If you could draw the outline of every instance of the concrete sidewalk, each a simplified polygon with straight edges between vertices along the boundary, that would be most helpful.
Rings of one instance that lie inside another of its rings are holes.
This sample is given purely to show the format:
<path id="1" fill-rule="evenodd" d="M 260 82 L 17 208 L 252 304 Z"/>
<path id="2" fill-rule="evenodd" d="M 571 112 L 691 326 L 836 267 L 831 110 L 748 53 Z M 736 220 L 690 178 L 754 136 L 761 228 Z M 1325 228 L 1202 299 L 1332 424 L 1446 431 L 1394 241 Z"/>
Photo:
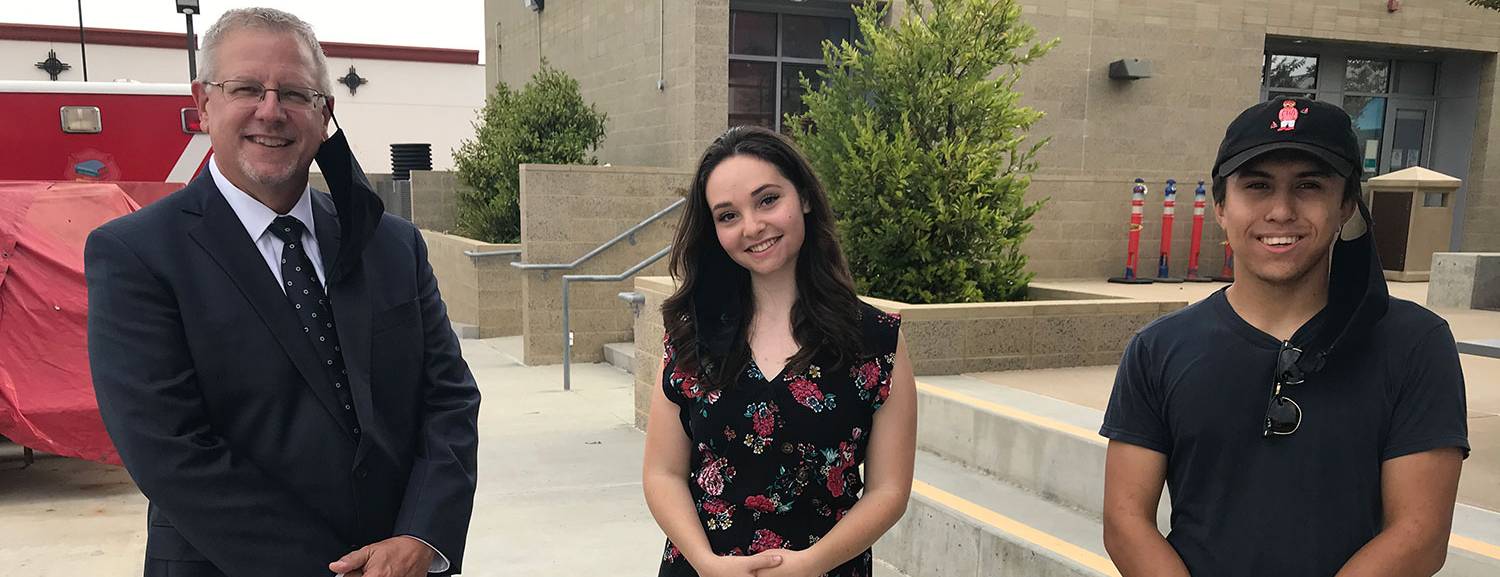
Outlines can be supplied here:
<path id="1" fill-rule="evenodd" d="M 571 393 L 561 391 L 561 366 L 526 367 L 520 364 L 520 338 L 464 341 L 465 354 L 484 395 L 481 418 L 480 480 L 469 537 L 465 576 L 498 576 L 647 575 L 656 573 L 664 541 L 645 505 L 639 480 L 644 436 L 633 427 L 632 379 L 608 364 L 577 364 L 573 368 Z"/>
<path id="2" fill-rule="evenodd" d="M 644 505 L 639 476 L 644 435 L 632 427 L 631 379 L 607 364 L 574 366 L 574 392 L 561 392 L 560 366 L 528 367 L 519 364 L 519 338 L 463 341 L 464 352 L 484 395 L 481 418 L 480 479 L 466 557 L 466 576 L 499 576 L 648 575 L 656 572 L 664 540 Z M 4 519 L 4 536 L 0 538 L 0 573 L 34 577 L 121 576 L 140 575 L 145 538 L 145 501 L 122 468 L 46 456 L 22 471 L 19 449 L 12 445 L 0 460 L 0 519 Z"/>
<path id="3" fill-rule="evenodd" d="M 574 364 L 571 392 L 561 392 L 561 366 L 521 366 L 519 337 L 463 341 L 464 352 L 483 393 L 478 491 L 465 559 L 466 576 L 571 577 L 581 575 L 655 575 L 665 540 L 645 506 L 640 480 L 644 435 L 633 427 L 632 379 L 627 373 L 605 364 Z M 44 455 L 23 471 L 19 446 L 7 445 L 0 452 L 0 574 L 34 577 L 99 577 L 140 575 L 144 550 L 147 503 L 121 468 Z M 879 567 L 876 577 L 897 577 L 888 567 Z"/>

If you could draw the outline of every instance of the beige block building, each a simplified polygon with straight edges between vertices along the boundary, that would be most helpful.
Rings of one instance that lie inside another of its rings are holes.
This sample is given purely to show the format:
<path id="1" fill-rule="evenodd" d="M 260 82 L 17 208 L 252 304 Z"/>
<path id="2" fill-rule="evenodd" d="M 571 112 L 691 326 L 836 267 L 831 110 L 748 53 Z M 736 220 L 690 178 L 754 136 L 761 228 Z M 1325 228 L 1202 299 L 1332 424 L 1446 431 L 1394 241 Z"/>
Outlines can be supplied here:
<path id="1" fill-rule="evenodd" d="M 1179 191 L 1171 267 L 1176 276 L 1186 272 L 1193 188 L 1206 179 L 1225 126 L 1239 110 L 1261 99 L 1303 94 L 1342 105 L 1354 117 L 1365 149 L 1366 177 L 1419 165 L 1465 180 L 1455 197 L 1449 251 L 1500 251 L 1500 67 L 1500 14 L 1458 1 L 1401 2 L 1393 12 L 1386 2 L 1363 0 L 1021 0 L 1024 18 L 1045 38 L 1061 38 L 1056 49 L 1026 69 L 1020 85 L 1024 103 L 1047 113 L 1031 136 L 1048 139 L 1029 196 L 1048 200 L 1025 247 L 1040 278 L 1100 277 L 1121 273 L 1131 179 L 1144 178 L 1150 188 L 1141 260 L 1142 274 L 1156 272 L 1163 181 L 1176 178 Z M 586 98 L 609 114 L 608 137 L 599 154 L 602 163 L 690 169 L 707 143 L 730 124 L 779 125 L 778 119 L 801 104 L 796 74 L 808 74 L 820 65 L 818 43 L 857 35 L 849 0 L 551 0 L 536 12 L 513 0 L 485 0 L 487 83 L 523 84 L 544 60 L 578 78 Z M 1210 211 L 1202 251 L 1201 273 L 1216 274 L 1224 258 Z M 1125 59 L 1149 61 L 1151 76 L 1132 80 L 1111 78 L 1109 63 Z"/>

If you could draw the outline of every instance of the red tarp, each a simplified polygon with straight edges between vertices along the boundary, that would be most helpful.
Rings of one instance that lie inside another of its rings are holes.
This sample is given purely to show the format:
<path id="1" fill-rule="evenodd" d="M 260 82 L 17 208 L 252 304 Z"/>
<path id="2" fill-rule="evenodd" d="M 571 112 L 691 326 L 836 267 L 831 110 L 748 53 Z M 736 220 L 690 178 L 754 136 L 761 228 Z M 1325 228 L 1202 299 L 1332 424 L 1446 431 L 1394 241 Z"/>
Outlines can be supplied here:
<path id="1" fill-rule="evenodd" d="M 0 433 L 18 444 L 52 454 L 118 464 L 120 459 L 103 427 L 91 381 L 86 346 L 87 295 L 83 270 L 83 249 L 88 233 L 102 223 L 141 207 L 118 183 L 63 183 L 0 181 Z M 162 185 L 157 183 L 137 191 L 156 198 Z"/>

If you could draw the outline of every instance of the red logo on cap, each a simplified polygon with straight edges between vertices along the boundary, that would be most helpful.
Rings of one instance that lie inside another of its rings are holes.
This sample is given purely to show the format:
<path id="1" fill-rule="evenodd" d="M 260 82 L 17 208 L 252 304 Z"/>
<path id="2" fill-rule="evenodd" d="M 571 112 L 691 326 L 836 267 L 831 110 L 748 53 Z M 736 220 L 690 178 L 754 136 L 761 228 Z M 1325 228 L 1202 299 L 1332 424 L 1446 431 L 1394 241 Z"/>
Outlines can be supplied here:
<path id="1" fill-rule="evenodd" d="M 1296 107 L 1296 101 L 1288 99 L 1282 102 L 1282 108 L 1278 113 L 1279 122 L 1273 122 L 1270 127 L 1277 131 L 1291 131 L 1295 129 L 1299 114 L 1305 114 L 1311 111 L 1306 107 L 1299 111 Z"/>

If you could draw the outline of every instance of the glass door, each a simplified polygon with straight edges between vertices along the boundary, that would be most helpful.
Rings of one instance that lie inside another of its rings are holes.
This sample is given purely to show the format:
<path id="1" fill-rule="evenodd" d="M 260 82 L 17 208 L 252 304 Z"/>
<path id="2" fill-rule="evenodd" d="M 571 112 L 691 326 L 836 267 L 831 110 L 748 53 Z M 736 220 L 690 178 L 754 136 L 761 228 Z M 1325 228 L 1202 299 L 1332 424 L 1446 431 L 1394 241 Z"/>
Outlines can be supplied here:
<path id="1" fill-rule="evenodd" d="M 1392 98 L 1390 102 L 1390 111 L 1386 119 L 1384 132 L 1386 136 L 1384 150 L 1389 151 L 1382 155 L 1380 172 L 1383 174 L 1414 166 L 1428 166 L 1434 121 L 1435 103 L 1431 100 Z"/>

